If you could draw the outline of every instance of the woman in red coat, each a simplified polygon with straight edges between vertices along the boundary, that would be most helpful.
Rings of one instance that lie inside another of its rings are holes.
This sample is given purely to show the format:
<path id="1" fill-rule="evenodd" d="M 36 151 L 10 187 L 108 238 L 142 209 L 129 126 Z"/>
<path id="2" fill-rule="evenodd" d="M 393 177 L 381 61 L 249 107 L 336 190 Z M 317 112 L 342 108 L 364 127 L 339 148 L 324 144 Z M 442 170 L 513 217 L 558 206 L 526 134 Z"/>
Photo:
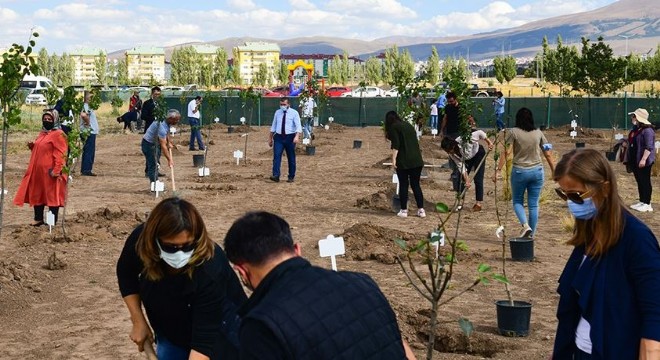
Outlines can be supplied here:
<path id="1" fill-rule="evenodd" d="M 48 206 L 50 211 L 55 215 L 55 221 L 57 221 L 58 209 L 65 204 L 67 176 L 63 171 L 66 160 L 66 156 L 68 148 L 66 136 L 59 126 L 58 114 L 56 110 L 49 110 L 42 115 L 42 123 L 43 127 L 35 141 L 27 144 L 32 152 L 28 167 L 14 199 L 14 204 L 21 206 L 26 203 L 34 207 L 34 221 L 31 226 L 44 225 L 44 207 Z"/>

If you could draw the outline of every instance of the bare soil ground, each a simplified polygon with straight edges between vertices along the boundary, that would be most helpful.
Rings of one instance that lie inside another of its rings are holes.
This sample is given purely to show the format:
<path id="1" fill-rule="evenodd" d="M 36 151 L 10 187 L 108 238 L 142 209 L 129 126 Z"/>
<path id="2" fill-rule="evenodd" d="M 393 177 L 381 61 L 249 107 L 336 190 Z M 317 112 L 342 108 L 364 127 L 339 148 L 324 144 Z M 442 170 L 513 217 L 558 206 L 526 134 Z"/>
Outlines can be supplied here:
<path id="1" fill-rule="evenodd" d="M 130 322 L 116 284 L 115 263 L 128 234 L 158 201 L 148 190 L 148 180 L 144 178 L 144 160 L 140 150 L 140 134 L 121 134 L 116 123 L 107 122 L 97 142 L 95 177 L 74 176 L 66 212 L 66 235 L 59 226 L 50 234 L 47 228 L 31 228 L 32 209 L 10 204 L 30 157 L 25 142 L 37 134 L 12 134 L 8 164 L 4 165 L 7 193 L 0 251 L 0 359 L 136 359 L 143 358 L 129 338 Z M 392 170 L 380 164 L 389 159 L 389 146 L 378 127 L 354 128 L 335 126 L 328 130 L 316 129 L 316 155 L 306 156 L 302 147 L 298 154 L 298 172 L 295 183 L 271 183 L 272 150 L 267 146 L 267 127 L 252 127 L 248 137 L 247 161 L 237 166 L 232 151 L 245 148 L 245 138 L 218 125 L 212 132 L 207 161 L 212 175 L 200 178 L 187 148 L 187 132 L 174 137 L 181 150 L 175 152 L 175 178 L 179 195 L 193 202 L 203 213 L 214 240 L 220 243 L 232 222 L 248 210 L 262 209 L 282 215 L 292 226 L 295 240 L 302 244 L 303 255 L 317 265 L 330 268 L 330 260 L 318 257 L 317 241 L 331 234 L 345 236 L 347 255 L 338 259 L 338 269 L 366 272 L 376 280 L 395 309 L 403 335 L 411 343 L 419 359 L 423 358 L 429 304 L 411 287 L 393 257 L 399 251 L 392 241 L 396 236 L 414 242 L 438 225 L 439 215 L 430 211 L 428 218 L 397 218 L 390 208 Z M 515 299 L 533 303 L 530 336 L 521 339 L 498 336 L 494 302 L 507 297 L 501 284 L 481 285 L 440 309 L 436 359 L 547 359 L 551 351 L 555 332 L 556 283 L 571 248 L 562 244 L 570 237 L 566 224 L 570 223 L 565 203 L 553 195 L 554 182 L 547 180 L 543 194 L 534 262 L 508 262 L 508 273 Z M 487 179 L 485 208 L 480 213 L 462 212 L 458 238 L 467 242 L 469 250 L 459 253 L 457 271 L 447 295 L 453 295 L 475 279 L 477 264 L 488 263 L 499 273 L 501 245 L 495 236 L 496 223 L 492 183 Z M 453 201 L 448 170 L 429 169 L 421 187 L 429 203 Z M 618 175 L 621 194 L 628 204 L 636 202 L 637 190 L 633 177 L 619 163 L 612 163 Z M 421 139 L 426 163 L 438 166 L 446 161 L 432 136 Z M 558 129 L 546 132 L 560 154 L 574 147 L 573 141 Z M 655 196 L 656 213 L 637 214 L 656 232 L 660 229 L 660 200 Z M 609 132 L 603 138 L 595 134 L 585 135 L 586 145 L 604 151 L 609 145 Z M 456 320 L 466 316 L 475 324 L 475 331 L 469 339 L 461 334 Z M 513 235 L 520 229 L 511 210 L 505 223 Z M 472 207 L 474 192 L 468 192 L 466 208 Z M 169 172 L 166 179 L 167 196 L 172 194 Z M 355 139 L 363 140 L 361 149 L 351 148 Z M 487 163 L 487 174 L 493 174 L 492 156 Z M 652 180 L 658 190 L 658 177 Z"/>

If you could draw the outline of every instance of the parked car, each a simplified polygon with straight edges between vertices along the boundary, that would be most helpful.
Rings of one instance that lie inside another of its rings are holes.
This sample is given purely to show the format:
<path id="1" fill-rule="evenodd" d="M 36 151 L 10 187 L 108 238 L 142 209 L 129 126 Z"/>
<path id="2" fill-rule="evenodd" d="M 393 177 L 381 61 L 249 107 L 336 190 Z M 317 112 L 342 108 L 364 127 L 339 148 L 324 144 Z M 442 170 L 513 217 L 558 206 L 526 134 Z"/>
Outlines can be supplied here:
<path id="1" fill-rule="evenodd" d="M 274 87 L 270 89 L 271 91 L 270 93 L 263 95 L 266 97 L 275 97 L 288 96 L 289 92 L 289 86 L 287 85 L 284 85 L 280 86 Z"/>
<path id="2" fill-rule="evenodd" d="M 351 88 L 343 86 L 334 86 L 326 89 L 326 92 L 329 97 L 338 97 L 345 93 L 350 92 Z"/>
<path id="3" fill-rule="evenodd" d="M 28 105 L 47 105 L 47 101 L 45 96 L 44 94 L 46 90 L 46 89 L 41 88 L 43 89 L 31 89 L 26 97 L 25 102 Z"/>
<path id="4" fill-rule="evenodd" d="M 387 97 L 395 97 L 399 96 L 398 90 L 395 87 L 384 92 L 384 96 Z"/>
<path id="5" fill-rule="evenodd" d="M 360 87 L 352 90 L 353 91 L 347 92 L 342 94 L 341 97 L 383 97 L 385 92 L 384 90 L 378 87 L 372 86 L 368 86 L 364 87 Z"/>

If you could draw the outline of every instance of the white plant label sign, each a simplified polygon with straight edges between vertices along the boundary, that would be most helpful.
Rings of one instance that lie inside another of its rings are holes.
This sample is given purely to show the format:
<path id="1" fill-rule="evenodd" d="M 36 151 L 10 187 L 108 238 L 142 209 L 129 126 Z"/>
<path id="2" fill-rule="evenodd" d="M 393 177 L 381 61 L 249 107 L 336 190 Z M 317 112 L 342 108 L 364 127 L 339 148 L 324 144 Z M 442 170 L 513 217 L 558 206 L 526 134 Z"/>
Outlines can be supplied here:
<path id="1" fill-rule="evenodd" d="M 434 137 L 438 134 L 438 130 L 434 128 L 434 129 L 431 130 L 431 133 Z"/>
<path id="2" fill-rule="evenodd" d="M 233 157 L 236 158 L 236 164 L 239 165 L 240 159 L 244 158 L 243 157 L 243 152 L 240 150 L 235 150 L 233 153 Z"/>
<path id="3" fill-rule="evenodd" d="M 220 119 L 217 117 L 215 117 L 214 120 L 215 123 L 219 123 Z"/>
<path id="4" fill-rule="evenodd" d="M 655 147 L 656 155 L 659 151 L 660 149 L 660 141 L 656 141 L 654 145 Z M 0 166 L 0 170 L 1 172 L 1 168 Z"/>
<path id="5" fill-rule="evenodd" d="M 242 117 L 238 120 L 240 120 L 241 124 L 245 124 L 246 121 L 245 117 Z"/>
<path id="6" fill-rule="evenodd" d="M 159 197 L 159 193 L 164 191 L 164 182 L 158 180 L 155 182 L 151 182 L 151 191 L 153 191 L 156 193 L 156 197 Z"/>
<path id="7" fill-rule="evenodd" d="M 305 138 L 302 140 L 302 144 L 305 145 L 306 145 L 310 144 L 310 140 L 309 138 Z"/>
<path id="8" fill-rule="evenodd" d="M 336 257 L 338 255 L 345 255 L 345 245 L 343 237 L 334 237 L 333 235 L 329 235 L 324 239 L 318 240 L 319 252 L 321 257 L 330 257 L 331 261 L 332 269 L 337 272 Z"/>
<path id="9" fill-rule="evenodd" d="M 624 138 L 624 134 L 618 133 L 616 135 L 615 133 L 614 139 L 618 141 L 623 139 Z M 657 144 L 656 147 L 657 149 Z"/>
<path id="10" fill-rule="evenodd" d="M 46 223 L 49 227 L 49 232 L 52 232 L 52 228 L 55 224 L 55 217 L 53 213 L 49 210 L 46 214 Z"/>
<path id="11" fill-rule="evenodd" d="M 574 140 L 577 135 L 577 132 L 574 130 L 570 132 L 571 139 L 572 137 Z"/>
<path id="12" fill-rule="evenodd" d="M 177 130 L 175 127 L 170 127 L 169 130 L 170 134 L 172 134 L 172 135 L 176 134 Z"/>
<path id="13" fill-rule="evenodd" d="M 210 176 L 210 169 L 207 167 L 202 167 L 204 168 L 199 168 L 198 171 L 200 177 L 206 176 Z"/>
<path id="14" fill-rule="evenodd" d="M 334 120 L 334 116 L 333 118 L 332 116 L 328 118 L 328 121 L 332 123 Z"/>
<path id="15" fill-rule="evenodd" d="M 329 125 L 325 125 L 324 128 L 325 130 L 329 130 L 330 129 Z"/>
<path id="16" fill-rule="evenodd" d="M 571 122 L 571 126 L 572 128 L 576 128 L 577 126 L 577 122 L 576 120 L 572 120 Z"/>

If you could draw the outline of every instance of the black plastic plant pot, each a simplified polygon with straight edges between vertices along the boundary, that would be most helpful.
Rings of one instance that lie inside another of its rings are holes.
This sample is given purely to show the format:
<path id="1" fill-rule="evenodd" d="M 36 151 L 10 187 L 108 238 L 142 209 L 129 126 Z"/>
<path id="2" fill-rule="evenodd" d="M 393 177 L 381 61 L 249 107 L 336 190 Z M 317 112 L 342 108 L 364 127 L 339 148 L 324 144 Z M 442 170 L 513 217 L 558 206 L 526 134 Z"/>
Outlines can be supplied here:
<path id="1" fill-rule="evenodd" d="M 312 156 L 310 155 L 315 155 L 315 152 L 316 146 L 315 146 L 310 145 L 306 146 L 306 154 Z"/>
<path id="2" fill-rule="evenodd" d="M 606 151 L 605 154 L 608 161 L 616 161 L 616 152 L 610 151 Z"/>
<path id="3" fill-rule="evenodd" d="M 512 261 L 525 261 L 529 262 L 534 260 L 534 240 L 531 238 L 510 238 L 509 242 Z"/>
<path id="4" fill-rule="evenodd" d="M 232 126 L 230 126 L 227 128 L 227 132 L 230 133 L 234 133 L 234 127 Z"/>
<path id="5" fill-rule="evenodd" d="M 204 155 L 202 154 L 195 154 L 197 155 L 193 155 L 193 166 L 199 168 L 203 167 L 204 163 Z"/>
<path id="6" fill-rule="evenodd" d="M 523 337 L 528 336 L 529 332 L 531 316 L 532 304 L 524 301 L 514 301 L 512 306 L 508 300 L 496 301 L 497 319 L 498 330 L 499 334 L 509 337 Z"/>
<path id="7" fill-rule="evenodd" d="M 362 145 L 362 141 L 360 140 L 354 140 L 353 145 L 353 149 L 360 149 Z"/>
<path id="8" fill-rule="evenodd" d="M 585 143 L 583 142 L 576 142 L 575 145 L 576 148 L 583 148 L 585 147 Z"/>

